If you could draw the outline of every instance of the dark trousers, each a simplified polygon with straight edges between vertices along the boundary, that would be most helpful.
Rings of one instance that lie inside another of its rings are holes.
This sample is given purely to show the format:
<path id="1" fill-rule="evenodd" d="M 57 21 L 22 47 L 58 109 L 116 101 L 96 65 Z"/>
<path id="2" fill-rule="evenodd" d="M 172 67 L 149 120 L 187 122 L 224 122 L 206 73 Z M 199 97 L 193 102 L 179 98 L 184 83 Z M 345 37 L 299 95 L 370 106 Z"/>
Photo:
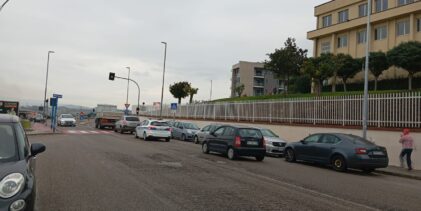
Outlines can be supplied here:
<path id="1" fill-rule="evenodd" d="M 401 152 L 400 157 L 402 158 L 406 155 L 407 164 L 408 168 L 412 169 L 412 165 L 411 156 L 413 149 L 403 149 Z"/>

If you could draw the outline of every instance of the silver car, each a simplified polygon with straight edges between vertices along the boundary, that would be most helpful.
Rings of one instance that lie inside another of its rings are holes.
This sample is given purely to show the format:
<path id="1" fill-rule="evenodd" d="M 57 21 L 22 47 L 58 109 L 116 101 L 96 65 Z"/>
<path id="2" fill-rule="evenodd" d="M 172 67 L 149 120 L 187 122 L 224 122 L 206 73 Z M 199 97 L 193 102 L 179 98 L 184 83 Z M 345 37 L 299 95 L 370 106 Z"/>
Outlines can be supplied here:
<path id="1" fill-rule="evenodd" d="M 116 132 L 120 132 L 122 135 L 124 132 L 128 132 L 133 133 L 140 122 L 139 118 L 135 116 L 122 116 L 119 121 L 116 122 L 115 125 L 114 131 Z"/>
<path id="2" fill-rule="evenodd" d="M 169 142 L 171 137 L 171 128 L 168 122 L 160 120 L 144 120 L 140 125 L 136 127 L 135 132 L 135 138 L 137 138 L 142 137 L 145 141 L 150 138 L 160 138 L 165 139 L 166 142 Z"/>
<path id="3" fill-rule="evenodd" d="M 207 134 L 208 136 L 210 132 L 213 131 L 221 125 L 217 124 L 212 124 L 204 127 L 198 132 L 196 134 L 193 141 L 195 144 L 199 144 L 203 143 L 203 139 L 204 140 Z"/>
<path id="4" fill-rule="evenodd" d="M 266 153 L 267 155 L 278 156 L 283 156 L 284 154 L 284 150 L 286 145 L 286 141 L 282 139 L 272 131 L 268 129 L 264 128 L 259 128 L 262 133 L 263 137 L 264 137 L 266 149 Z"/>
<path id="5" fill-rule="evenodd" d="M 196 134 L 200 129 L 199 127 L 192 123 L 184 122 L 175 122 L 172 126 L 172 137 L 175 138 L 179 139 L 183 141 L 189 140 L 193 140 L 193 139 Z"/>

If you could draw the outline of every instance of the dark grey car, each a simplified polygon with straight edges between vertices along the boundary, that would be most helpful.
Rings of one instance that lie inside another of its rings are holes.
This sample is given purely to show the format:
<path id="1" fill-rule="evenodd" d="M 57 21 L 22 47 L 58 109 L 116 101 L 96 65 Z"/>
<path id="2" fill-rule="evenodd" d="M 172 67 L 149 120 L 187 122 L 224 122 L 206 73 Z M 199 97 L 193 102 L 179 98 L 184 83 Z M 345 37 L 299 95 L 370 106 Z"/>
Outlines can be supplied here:
<path id="1" fill-rule="evenodd" d="M 389 161 L 387 152 L 385 147 L 379 146 L 358 136 L 353 135 L 336 133 L 332 134 L 326 134 L 314 134 L 307 137 L 299 142 L 288 143 L 285 148 L 285 157 L 286 161 L 293 162 L 297 160 L 320 163 L 330 165 L 337 171 L 345 171 L 349 168 L 356 169 L 360 169 L 366 172 L 370 172 L 378 168 L 383 168 L 387 167 Z"/>

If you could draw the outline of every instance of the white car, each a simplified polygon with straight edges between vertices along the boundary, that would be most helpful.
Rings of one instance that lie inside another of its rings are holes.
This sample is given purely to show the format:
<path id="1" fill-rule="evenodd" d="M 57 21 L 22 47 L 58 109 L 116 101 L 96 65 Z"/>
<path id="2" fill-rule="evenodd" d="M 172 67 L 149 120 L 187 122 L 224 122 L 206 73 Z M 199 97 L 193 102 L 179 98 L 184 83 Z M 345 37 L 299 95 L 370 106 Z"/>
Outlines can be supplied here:
<path id="1" fill-rule="evenodd" d="M 59 125 L 57 126 L 70 126 L 75 127 L 76 125 L 76 119 L 70 114 L 61 114 L 58 118 L 57 124 Z"/>
<path id="2" fill-rule="evenodd" d="M 169 142 L 171 138 L 171 128 L 168 122 L 160 120 L 144 120 L 140 125 L 136 127 L 135 132 L 135 138 L 137 138 L 142 137 L 145 141 L 151 138 L 158 138 L 165 139 L 166 142 Z"/>

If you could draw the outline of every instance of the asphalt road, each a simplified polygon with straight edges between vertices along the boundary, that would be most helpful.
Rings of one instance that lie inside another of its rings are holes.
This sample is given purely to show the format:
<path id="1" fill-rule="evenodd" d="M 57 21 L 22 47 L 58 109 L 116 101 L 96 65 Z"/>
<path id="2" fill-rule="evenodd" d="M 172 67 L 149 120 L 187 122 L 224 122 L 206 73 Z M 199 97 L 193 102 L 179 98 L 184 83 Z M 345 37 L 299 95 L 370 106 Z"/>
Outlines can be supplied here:
<path id="1" fill-rule="evenodd" d="M 421 210 L 421 181 L 377 174 L 366 175 L 358 172 L 339 173 L 325 167 L 307 164 L 286 163 L 283 159 L 267 157 L 262 163 L 247 158 L 232 162 L 223 156 L 215 154 L 203 154 L 199 145 L 173 140 L 169 142 L 135 140 L 134 135 L 113 133 L 107 134 L 93 134 L 78 134 L 39 136 L 31 136 L 29 141 L 44 143 L 48 150 L 37 158 L 37 171 L 38 197 L 36 206 L 38 210 Z M 79 127 L 72 130 L 96 130 L 89 127 Z"/>

